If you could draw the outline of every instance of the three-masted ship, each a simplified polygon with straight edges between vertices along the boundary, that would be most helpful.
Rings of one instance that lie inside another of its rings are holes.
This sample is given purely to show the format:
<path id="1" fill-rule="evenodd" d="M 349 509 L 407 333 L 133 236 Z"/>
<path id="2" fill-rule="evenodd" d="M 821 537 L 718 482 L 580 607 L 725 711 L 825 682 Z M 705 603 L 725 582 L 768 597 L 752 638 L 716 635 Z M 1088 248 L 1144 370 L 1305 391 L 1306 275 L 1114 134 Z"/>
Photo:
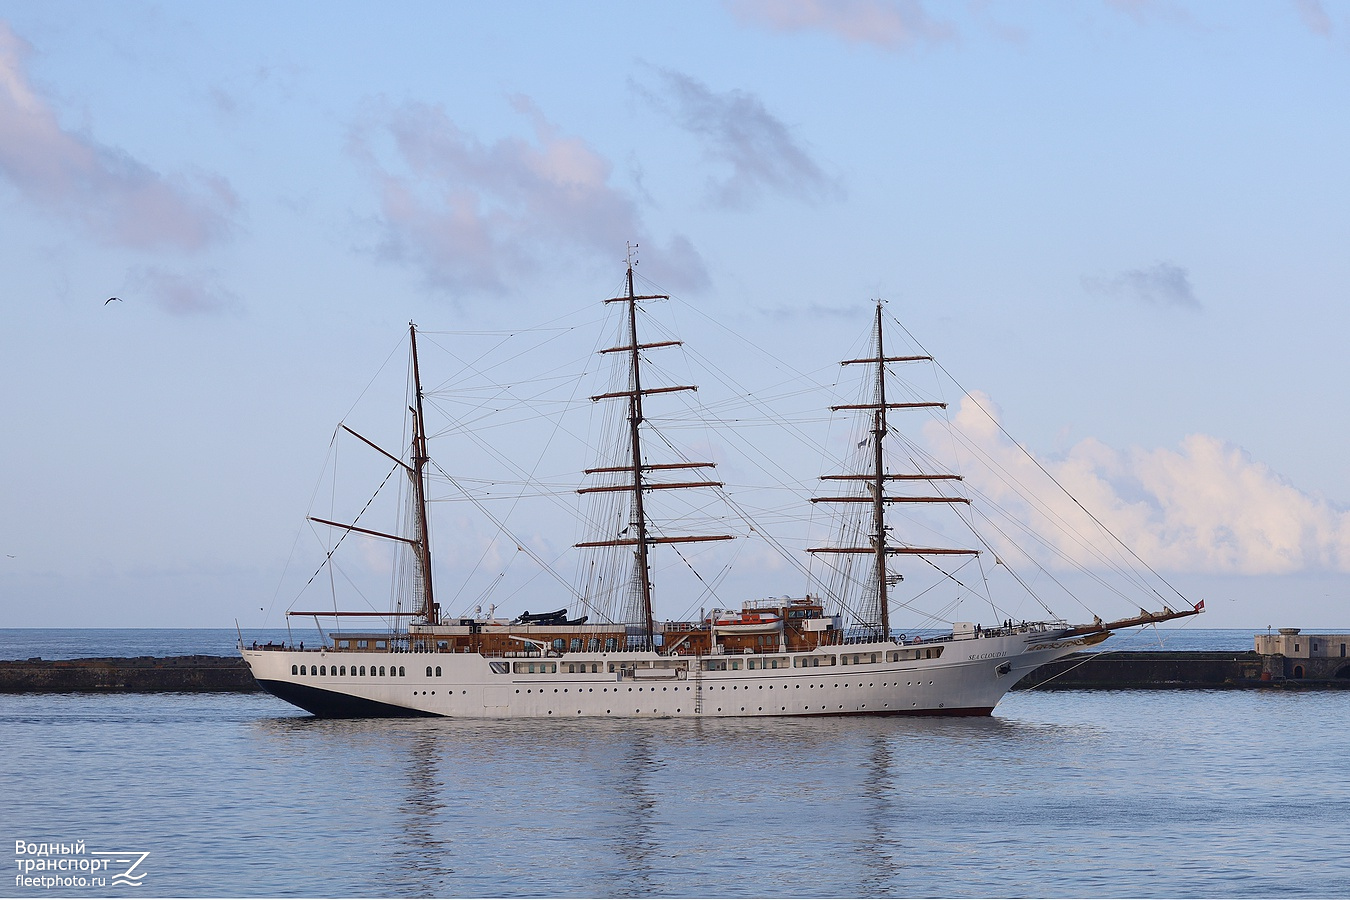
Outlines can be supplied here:
<path id="1" fill-rule="evenodd" d="M 576 548 L 617 553 L 631 566 L 623 612 L 609 621 L 569 616 L 566 608 L 505 619 L 493 616 L 446 617 L 436 599 L 427 513 L 428 443 L 415 326 L 411 325 L 412 434 L 405 460 L 350 432 L 393 461 L 411 484 L 412 527 L 402 535 L 311 516 L 324 527 L 400 542 L 413 551 L 412 622 L 405 628 L 331 631 L 320 647 L 241 646 L 241 652 L 261 687 L 318 716 L 588 717 L 678 717 L 893 715 L 987 716 L 1012 685 L 1044 663 L 1102 642 L 1116 629 L 1194 615 L 1204 607 L 1146 613 L 1127 619 L 1074 626 L 1062 621 L 1004 622 L 994 628 L 956 621 L 947 633 L 897 638 L 891 626 L 892 558 L 974 555 L 980 550 L 913 545 L 894 539 L 887 518 L 890 507 L 907 504 L 961 505 L 970 502 L 952 490 L 961 477 L 943 472 L 891 472 L 883 452 L 893 413 L 943 404 L 895 401 L 887 395 L 887 367 L 928 360 L 927 356 L 887 356 L 879 303 L 870 353 L 843 364 L 873 367 L 872 392 L 865 402 L 834 407 L 866 417 L 867 466 L 822 479 L 839 490 L 812 502 L 867 512 L 842 542 L 810 548 L 810 553 L 860 561 L 866 569 L 864 596 L 844 615 L 836 598 L 815 593 L 748 602 L 739 610 L 717 610 L 694 621 L 656 621 L 649 554 L 663 545 L 730 540 L 729 534 L 672 534 L 652 528 L 645 500 L 654 492 L 718 488 L 720 483 L 699 475 L 714 467 L 711 462 L 652 462 L 643 454 L 644 399 L 656 394 L 695 390 L 691 385 L 645 385 L 642 354 L 679 343 L 639 339 L 638 303 L 666 297 L 636 294 L 630 260 L 625 295 L 604 302 L 626 305 L 623 343 L 600 351 L 627 359 L 627 385 L 590 399 L 622 406 L 627 453 L 618 463 L 585 471 L 596 480 L 579 491 L 625 498 L 626 527 L 602 540 L 579 542 Z M 373 614 L 291 610 L 291 616 L 367 616 Z"/>

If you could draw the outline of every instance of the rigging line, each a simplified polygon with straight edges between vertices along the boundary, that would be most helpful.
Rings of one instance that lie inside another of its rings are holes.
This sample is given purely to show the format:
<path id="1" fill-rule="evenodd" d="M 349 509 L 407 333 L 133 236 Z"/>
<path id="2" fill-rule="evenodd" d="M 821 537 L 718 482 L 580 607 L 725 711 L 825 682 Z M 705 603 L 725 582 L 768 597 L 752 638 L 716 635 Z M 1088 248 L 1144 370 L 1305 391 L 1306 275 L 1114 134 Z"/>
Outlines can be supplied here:
<path id="1" fill-rule="evenodd" d="M 1051 676 L 1043 681 L 1028 687 L 1024 690 L 1036 690 L 1051 682 L 1075 670 L 1081 666 L 1097 658 L 1120 653 L 1125 651 L 1117 650 L 1108 650 L 1095 653 L 1085 653 L 1084 658 L 1072 666 Z"/>
<path id="2" fill-rule="evenodd" d="M 704 585 L 704 590 L 686 609 L 684 617 L 688 618 L 689 610 L 693 604 L 699 602 L 706 596 L 711 597 L 719 603 L 722 602 L 716 593 L 712 585 L 708 584 L 679 549 L 677 545 L 671 545 L 681 560 L 685 565 L 695 576 L 700 583 Z M 727 567 L 723 567 L 725 572 Z"/>
<path id="3" fill-rule="evenodd" d="M 270 616 L 272 609 L 274 609 L 287 573 L 292 565 L 301 535 L 302 529 L 297 528 L 287 560 L 279 577 L 264 618 L 265 623 Z M 330 442 L 324 465 L 316 479 L 306 508 L 312 509 L 316 497 L 324 481 L 324 473 L 327 469 L 328 460 L 332 459 L 339 430 L 336 426 L 330 436 Z"/>
<path id="4" fill-rule="evenodd" d="M 299 599 L 299 595 L 307 588 L 329 562 L 347 537 L 354 532 L 349 528 L 345 528 L 342 535 L 332 549 L 327 551 L 324 559 L 297 594 L 295 599 Z M 392 468 L 361 510 L 353 520 L 352 525 L 357 523 L 368 509 L 393 474 L 401 468 L 401 463 Z"/>
<path id="5" fill-rule="evenodd" d="M 585 606 L 589 610 L 597 615 L 601 614 L 593 608 L 587 599 L 576 590 L 574 586 L 569 583 L 553 570 L 552 566 L 544 561 L 522 541 L 515 536 L 508 528 L 481 503 L 466 493 L 472 503 L 505 534 L 516 542 L 517 547 L 526 553 L 532 560 L 557 581 L 565 587 L 567 591 Z M 449 475 L 437 462 L 431 461 L 432 465 L 456 488 L 460 487 L 453 476 Z"/>
<path id="6" fill-rule="evenodd" d="M 348 410 L 346 414 L 341 418 L 340 422 L 345 421 L 351 414 L 371 387 L 379 377 L 394 356 L 403 346 L 403 339 L 401 336 L 399 340 L 394 346 Z"/>
<path id="7" fill-rule="evenodd" d="M 943 582 L 942 578 L 918 593 L 897 604 L 900 608 L 926 615 L 922 610 L 919 610 L 912 606 L 913 603 L 921 598 L 926 594 L 940 586 Z M 939 569 L 942 574 L 964 588 L 969 589 L 951 575 Z M 957 569 L 958 571 L 970 563 L 967 563 Z M 925 561 L 932 565 L 931 561 L 925 559 Z"/>
<path id="8" fill-rule="evenodd" d="M 465 359 L 436 340 L 428 341 L 460 365 L 460 370 L 444 378 L 432 392 L 438 392 L 447 389 L 447 385 L 459 378 L 467 371 L 488 380 L 490 370 L 504 366 L 523 356 L 530 354 L 535 350 L 559 339 L 577 326 L 573 327 L 552 335 L 546 340 L 529 346 L 504 359 L 494 362 L 486 368 L 481 367 L 480 363 L 496 351 L 507 344 L 519 333 L 528 333 L 530 329 L 525 329 L 520 332 L 506 334 L 492 346 L 484 350 L 472 360 Z"/>
<path id="9" fill-rule="evenodd" d="M 1003 473 L 1004 479 L 1033 510 L 1043 516 L 1060 533 L 1081 550 L 1097 560 L 1108 570 L 1130 582 L 1139 589 L 1165 600 L 1157 590 L 1148 583 L 1139 569 L 1122 560 L 1109 557 L 1083 533 L 1033 494 L 1030 489 L 991 456 L 972 444 L 967 445 L 993 470 Z M 971 486 L 967 489 L 1008 519 L 1029 538 L 1066 563 L 1121 596 L 1118 591 L 1106 584 L 1099 574 L 1094 573 L 1063 550 L 1056 547 L 986 495 Z"/>
<path id="10" fill-rule="evenodd" d="M 1186 601 L 1185 596 L 1141 558 L 1090 511 L 1072 494 L 1019 442 L 1010 434 L 998 420 L 994 417 L 965 389 L 963 385 L 934 358 L 933 362 L 967 397 L 971 397 L 975 405 L 998 429 L 1011 442 L 1095 523 L 1127 553 L 1142 565 L 1172 591 L 1180 600 Z M 896 319 L 896 323 L 926 355 L 932 356 L 914 336 Z"/>
<path id="11" fill-rule="evenodd" d="M 965 584 L 955 577 L 955 572 L 948 572 L 941 568 L 926 557 L 920 556 L 921 560 L 944 576 L 945 579 L 949 579 L 965 590 L 975 593 L 969 586 Z M 969 559 L 955 570 L 957 572 L 969 565 L 971 560 Z M 930 590 L 942 581 L 940 581 L 924 591 Z M 910 599 L 916 599 L 920 595 Z M 979 557 L 973 557 L 970 559 L 975 559 Z"/>
<path id="12" fill-rule="evenodd" d="M 990 553 L 994 555 L 997 564 L 1001 564 L 1009 574 L 1042 608 L 1048 615 L 1053 616 L 1057 615 L 1041 597 L 1021 576 L 1018 572 L 1005 562 L 992 546 L 985 544 Z M 1046 567 L 1042 566 L 1031 560 L 1033 567 L 1039 572 L 1047 577 L 1069 597 L 1075 600 L 1086 610 L 1091 614 L 1092 610 L 1077 595 L 1055 577 Z M 1006 533 L 991 521 L 987 520 L 991 528 L 1011 544 L 1016 545 Z M 977 533 L 977 538 L 984 544 L 984 538 Z"/>
<path id="13" fill-rule="evenodd" d="M 1047 542 L 1044 538 L 1032 531 L 1005 510 L 991 504 L 1003 514 L 1004 519 L 1012 523 L 1025 537 L 1066 562 L 1070 567 L 1108 592 L 1123 600 L 1130 601 L 1130 597 L 1099 573 L 1076 561 Z M 1048 569 L 1018 545 L 1016 541 L 983 510 L 972 510 L 969 514 L 979 516 L 998 534 L 1021 552 L 1034 568 L 1056 581 L 1069 597 L 1074 597 L 1088 612 L 1092 611 L 1081 599 L 1051 575 Z M 1139 589 L 1162 598 L 1159 593 L 1141 580 L 1138 572 L 1125 571 L 1111 561 L 1098 557 L 1107 567 Z M 972 526 L 971 531 L 997 558 L 1001 558 L 978 530 Z"/>

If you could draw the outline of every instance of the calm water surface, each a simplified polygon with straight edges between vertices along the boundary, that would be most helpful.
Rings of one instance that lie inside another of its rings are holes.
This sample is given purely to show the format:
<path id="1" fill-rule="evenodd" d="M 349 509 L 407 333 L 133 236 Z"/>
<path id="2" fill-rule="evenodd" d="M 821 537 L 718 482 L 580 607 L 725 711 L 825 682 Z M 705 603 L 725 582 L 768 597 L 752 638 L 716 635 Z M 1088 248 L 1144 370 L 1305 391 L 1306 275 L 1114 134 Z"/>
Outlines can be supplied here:
<path id="1" fill-rule="evenodd" d="M 1345 778 L 1350 692 L 1023 692 L 1010 695 L 989 720 L 857 719 L 726 721 L 317 721 L 265 695 L 0 696 L 3 840 L 84 840 L 90 850 L 149 850 L 143 887 L 115 889 L 124 896 L 1062 896 L 1343 896 L 1350 881 L 1350 844 L 1342 812 L 1350 807 L 1350 781 Z M 0 896 L 50 896 L 11 883 L 0 882 Z"/>

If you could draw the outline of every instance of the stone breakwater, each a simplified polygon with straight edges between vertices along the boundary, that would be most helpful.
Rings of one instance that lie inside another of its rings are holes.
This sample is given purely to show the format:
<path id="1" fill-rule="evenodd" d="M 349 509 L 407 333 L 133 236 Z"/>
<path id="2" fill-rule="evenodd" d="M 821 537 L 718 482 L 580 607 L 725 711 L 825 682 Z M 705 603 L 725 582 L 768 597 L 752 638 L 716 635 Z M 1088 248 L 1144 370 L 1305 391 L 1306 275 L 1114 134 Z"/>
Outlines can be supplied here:
<path id="1" fill-rule="evenodd" d="M 1306 677 L 1289 677 L 1292 667 L 1282 655 L 1263 655 L 1253 652 L 1155 651 L 1075 654 L 1036 669 L 1022 679 L 1014 689 L 1070 690 L 1298 688 L 1350 689 L 1350 659 L 1326 660 L 1322 666 L 1299 660 L 1299 670 Z M 88 659 L 0 661 L 0 693 L 59 693 L 250 692 L 260 690 L 245 663 L 239 657 L 183 656 L 175 657 L 93 658 Z"/>
<path id="2" fill-rule="evenodd" d="M 197 656 L 168 657 L 96 658 L 61 660 L 46 660 L 35 658 L 23 661 L 0 661 L 0 693 L 55 693 L 78 692 L 107 693 L 198 692 L 250 692 L 261 690 L 241 657 Z"/>

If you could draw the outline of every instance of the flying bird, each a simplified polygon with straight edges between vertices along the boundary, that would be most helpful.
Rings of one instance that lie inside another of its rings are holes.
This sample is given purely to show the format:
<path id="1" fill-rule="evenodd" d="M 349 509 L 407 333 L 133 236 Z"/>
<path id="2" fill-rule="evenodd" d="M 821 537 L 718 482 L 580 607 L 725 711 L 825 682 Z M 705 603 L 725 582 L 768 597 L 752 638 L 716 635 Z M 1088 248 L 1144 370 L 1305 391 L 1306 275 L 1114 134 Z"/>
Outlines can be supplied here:
<path id="1" fill-rule="evenodd" d="M 114 301 L 123 302 L 120 297 L 110 297 L 105 301 L 105 305 L 106 305 Z"/>

